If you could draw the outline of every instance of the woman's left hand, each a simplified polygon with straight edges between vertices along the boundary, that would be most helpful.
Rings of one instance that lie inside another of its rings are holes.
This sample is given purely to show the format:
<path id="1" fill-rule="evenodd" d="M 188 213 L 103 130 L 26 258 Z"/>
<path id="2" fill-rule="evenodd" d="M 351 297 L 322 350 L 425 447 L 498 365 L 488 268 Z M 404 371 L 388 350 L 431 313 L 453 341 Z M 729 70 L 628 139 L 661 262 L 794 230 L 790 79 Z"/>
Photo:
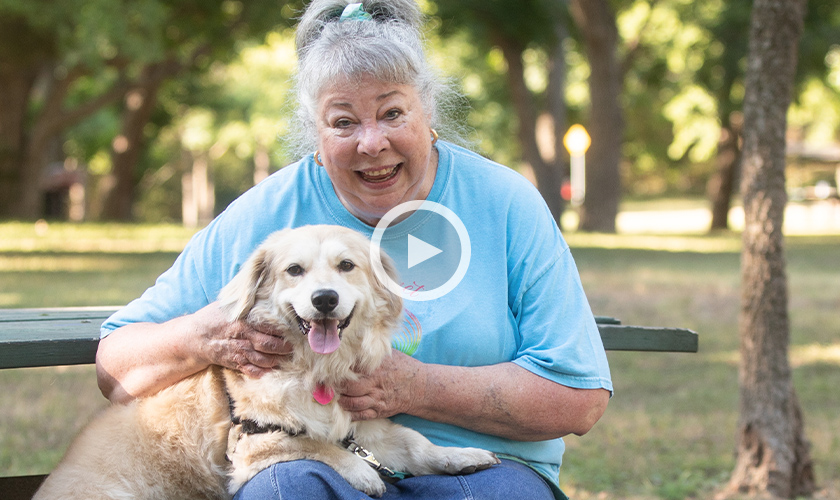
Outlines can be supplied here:
<path id="1" fill-rule="evenodd" d="M 341 395 L 338 401 L 342 408 L 351 413 L 353 420 L 359 421 L 386 418 L 401 413 L 410 413 L 412 403 L 422 398 L 421 392 L 424 385 L 421 379 L 422 363 L 399 351 L 393 350 L 391 356 L 387 357 L 374 373 L 360 376 L 359 380 L 346 382 L 339 390 Z"/>
<path id="2" fill-rule="evenodd" d="M 449 366 L 423 363 L 398 351 L 393 352 L 375 372 L 337 389 L 341 394 L 338 401 L 342 408 L 350 412 L 354 421 L 388 417 L 403 413 L 438 422 L 455 425 L 475 431 L 521 441 L 538 441 L 557 438 L 569 434 L 584 435 L 604 413 L 611 393 L 602 389 L 580 389 L 570 388 L 541 377 L 513 363 L 474 367 Z"/>

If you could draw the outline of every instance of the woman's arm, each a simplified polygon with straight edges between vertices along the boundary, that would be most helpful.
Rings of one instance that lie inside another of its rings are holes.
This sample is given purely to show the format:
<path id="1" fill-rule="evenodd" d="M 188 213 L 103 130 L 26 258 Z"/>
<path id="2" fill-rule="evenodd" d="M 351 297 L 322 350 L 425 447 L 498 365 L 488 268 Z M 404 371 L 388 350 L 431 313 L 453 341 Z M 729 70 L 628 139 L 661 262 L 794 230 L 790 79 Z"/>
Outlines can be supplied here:
<path id="1" fill-rule="evenodd" d="M 339 403 L 359 420 L 387 417 L 400 413 L 404 413 L 439 422 L 451 424 L 479 432 L 521 441 L 535 441 L 552 439 L 569 434 L 585 435 L 603 414 L 610 397 L 609 391 L 602 389 L 587 390 L 570 388 L 543 378 L 511 362 L 481 367 L 466 367 L 425 364 L 395 350 L 392 355 L 375 374 L 344 386 Z"/>
<path id="2" fill-rule="evenodd" d="M 161 324 L 145 323 L 130 324 L 117 329 L 100 341 L 96 358 L 97 377 L 100 389 L 110 401 L 124 403 L 136 398 L 153 394 L 213 364 L 235 369 L 253 377 L 258 377 L 278 365 L 283 355 L 292 352 L 281 337 L 258 331 L 244 322 L 228 322 L 215 302 L 194 313 Z"/>

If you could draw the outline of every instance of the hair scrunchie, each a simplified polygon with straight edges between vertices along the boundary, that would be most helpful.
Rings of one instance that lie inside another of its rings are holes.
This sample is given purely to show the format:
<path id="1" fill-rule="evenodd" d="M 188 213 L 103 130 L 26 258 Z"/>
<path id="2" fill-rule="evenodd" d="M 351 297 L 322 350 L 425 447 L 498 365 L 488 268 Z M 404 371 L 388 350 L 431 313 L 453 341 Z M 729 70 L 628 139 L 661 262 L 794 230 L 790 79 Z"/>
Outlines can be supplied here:
<path id="1" fill-rule="evenodd" d="M 344 9 L 339 20 L 341 22 L 350 20 L 359 21 L 373 20 L 372 15 L 364 10 L 362 3 L 350 3 Z"/>

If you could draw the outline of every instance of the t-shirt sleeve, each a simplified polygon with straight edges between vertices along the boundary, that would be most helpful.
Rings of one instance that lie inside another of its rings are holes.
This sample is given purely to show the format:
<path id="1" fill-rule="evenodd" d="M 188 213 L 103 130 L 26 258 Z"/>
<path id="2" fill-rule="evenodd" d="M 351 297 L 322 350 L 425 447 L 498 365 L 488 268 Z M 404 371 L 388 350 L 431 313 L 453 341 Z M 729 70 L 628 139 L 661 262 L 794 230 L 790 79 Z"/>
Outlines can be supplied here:
<path id="1" fill-rule="evenodd" d="M 518 200 L 529 199 L 512 210 L 509 216 L 509 303 L 519 331 L 518 352 L 513 362 L 538 375 L 569 387 L 585 389 L 603 388 L 612 391 L 610 372 L 601 337 L 582 286 L 578 270 L 570 250 L 541 198 L 518 196 Z"/>
<path id="2" fill-rule="evenodd" d="M 608 364 L 599 332 L 581 284 L 577 270 L 568 247 L 560 252 L 554 262 L 525 289 L 516 312 L 522 340 L 515 363 L 545 378 L 570 387 L 585 389 L 603 388 L 612 391 L 612 386 Z"/>
<path id="3" fill-rule="evenodd" d="M 176 260 L 172 267 L 159 276 L 154 285 L 148 289 L 139 297 L 115 313 L 102 324 L 100 334 L 103 338 L 118 328 L 132 323 L 145 322 L 161 323 L 197 311 L 215 300 L 215 295 L 211 298 L 208 294 L 204 276 L 198 271 L 197 252 L 202 248 L 205 234 L 200 232 L 190 242 Z"/>
<path id="4" fill-rule="evenodd" d="M 311 185 L 311 182 L 301 182 L 296 178 L 305 174 L 301 169 L 287 167 L 243 194 L 232 203 L 214 220 L 192 238 L 171 268 L 162 274 L 153 285 L 139 297 L 117 312 L 104 322 L 101 328 L 101 337 L 106 336 L 116 329 L 131 323 L 144 322 L 162 323 L 171 319 L 196 312 L 216 299 L 221 288 L 231 280 L 241 265 L 258 245 L 273 231 L 295 225 L 294 218 L 297 212 L 283 207 L 306 205 L 299 201 L 300 191 L 296 186 Z"/>

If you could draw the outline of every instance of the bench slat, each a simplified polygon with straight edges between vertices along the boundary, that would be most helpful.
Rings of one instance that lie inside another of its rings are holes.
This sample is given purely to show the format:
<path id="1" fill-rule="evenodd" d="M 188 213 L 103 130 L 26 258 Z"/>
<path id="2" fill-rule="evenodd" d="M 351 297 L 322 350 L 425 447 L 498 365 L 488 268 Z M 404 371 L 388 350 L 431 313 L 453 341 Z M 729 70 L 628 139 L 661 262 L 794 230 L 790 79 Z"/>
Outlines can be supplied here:
<path id="1" fill-rule="evenodd" d="M 30 500 L 41 484 L 47 476 L 45 475 L 30 475 L 28 476 L 20 476 L 0 477 L 0 496 L 5 500 Z"/>
<path id="2" fill-rule="evenodd" d="M 49 321 L 67 319 L 80 319 L 99 320 L 100 323 L 106 319 L 120 308 L 116 306 L 110 306 L 106 307 L 84 307 L 62 308 L 18 309 L 0 309 L 0 332 L 6 327 L 2 323 L 29 321 Z"/>
<path id="3" fill-rule="evenodd" d="M 605 349 L 619 351 L 685 352 L 690 353 L 698 352 L 699 339 L 697 333 L 688 329 L 676 328 L 648 327 L 624 325 L 598 325 Z"/>
<path id="4" fill-rule="evenodd" d="M 96 307 L 89 308 L 5 309 L 0 309 L 0 369 L 81 364 L 94 363 L 99 339 L 100 324 L 115 311 L 118 307 Z M 621 324 L 619 319 L 603 316 L 595 316 L 606 350 L 676 352 L 698 352 L 698 338 L 696 333 L 686 329 L 631 326 Z"/>
<path id="5" fill-rule="evenodd" d="M 0 337 L 0 369 L 81 364 L 94 363 L 99 339 L 99 322 L 88 320 L 54 320 L 56 321 L 7 323 L 3 325 Z M 598 324 L 599 330 L 606 350 L 634 351 L 683 352 L 698 352 L 698 335 L 690 330 L 674 328 L 657 328 L 608 324 Z"/>

